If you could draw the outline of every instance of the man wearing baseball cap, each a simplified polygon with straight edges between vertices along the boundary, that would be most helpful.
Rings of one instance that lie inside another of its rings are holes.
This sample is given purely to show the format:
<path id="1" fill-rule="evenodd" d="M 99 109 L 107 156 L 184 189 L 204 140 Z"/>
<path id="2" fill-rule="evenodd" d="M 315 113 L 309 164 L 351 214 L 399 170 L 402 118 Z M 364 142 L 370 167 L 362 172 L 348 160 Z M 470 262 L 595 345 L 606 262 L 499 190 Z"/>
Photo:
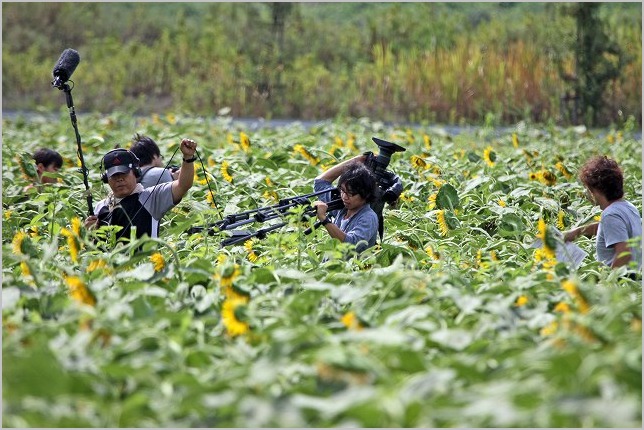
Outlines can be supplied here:
<path id="1" fill-rule="evenodd" d="M 145 189 L 137 180 L 141 176 L 140 161 L 131 151 L 124 149 L 114 149 L 105 154 L 101 163 L 103 172 L 102 177 L 103 182 L 108 184 L 111 190 L 107 197 L 96 204 L 94 210 L 94 215 L 89 216 L 85 221 L 85 225 L 88 229 L 106 225 L 115 225 L 123 227 L 116 235 L 117 239 L 129 239 L 132 227 L 136 227 L 136 237 L 139 238 L 146 234 L 150 237 L 158 237 L 160 219 L 166 212 L 179 203 L 193 184 L 195 155 L 197 144 L 191 139 L 182 139 L 180 149 L 183 155 L 183 160 L 179 177 L 171 182 L 164 183 Z"/>

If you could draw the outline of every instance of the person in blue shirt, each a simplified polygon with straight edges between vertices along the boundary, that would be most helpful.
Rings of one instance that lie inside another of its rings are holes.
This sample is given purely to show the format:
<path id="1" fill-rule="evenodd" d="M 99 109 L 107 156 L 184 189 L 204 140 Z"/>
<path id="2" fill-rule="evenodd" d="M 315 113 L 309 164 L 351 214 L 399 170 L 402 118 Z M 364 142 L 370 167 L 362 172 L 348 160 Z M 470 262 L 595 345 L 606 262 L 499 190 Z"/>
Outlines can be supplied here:
<path id="1" fill-rule="evenodd" d="M 375 245 L 378 232 L 378 217 L 369 204 L 377 197 L 377 182 L 373 173 L 363 164 L 366 157 L 362 155 L 345 161 L 332 167 L 315 178 L 314 183 L 314 191 L 318 192 L 334 188 L 332 182 L 338 179 L 338 187 L 344 208 L 327 213 L 328 207 L 327 203 L 331 200 L 331 192 L 320 195 L 320 200 L 313 202 L 316 209 L 318 219 L 330 236 L 342 242 L 354 244 L 357 252 L 359 253 Z"/>
<path id="2" fill-rule="evenodd" d="M 585 188 L 588 199 L 594 204 L 599 206 L 602 210 L 600 221 L 575 228 L 564 232 L 564 241 L 572 241 L 581 236 L 591 237 L 596 236 L 596 259 L 613 268 L 627 265 L 632 263 L 641 269 L 641 260 L 642 220 L 638 209 L 631 203 L 624 199 L 623 182 L 623 173 L 616 161 L 604 156 L 596 156 L 587 161 L 580 170 L 579 177 Z"/>

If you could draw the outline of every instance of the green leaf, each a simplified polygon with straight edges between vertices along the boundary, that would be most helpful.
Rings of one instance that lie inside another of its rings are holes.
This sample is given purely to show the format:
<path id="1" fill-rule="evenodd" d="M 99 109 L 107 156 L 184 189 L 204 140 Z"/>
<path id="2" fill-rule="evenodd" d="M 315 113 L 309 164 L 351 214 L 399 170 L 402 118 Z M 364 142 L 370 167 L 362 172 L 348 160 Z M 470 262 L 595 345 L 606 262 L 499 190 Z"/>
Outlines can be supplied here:
<path id="1" fill-rule="evenodd" d="M 448 184 L 444 184 L 440 189 L 436 197 L 436 207 L 439 209 L 446 209 L 453 210 L 460 207 L 460 200 L 456 189 L 452 185 Z"/>
<path id="2" fill-rule="evenodd" d="M 509 237 L 516 236 L 524 232 L 525 226 L 522 220 L 519 216 L 509 213 L 505 213 L 501 218 L 498 231 L 499 235 L 505 237 Z"/>

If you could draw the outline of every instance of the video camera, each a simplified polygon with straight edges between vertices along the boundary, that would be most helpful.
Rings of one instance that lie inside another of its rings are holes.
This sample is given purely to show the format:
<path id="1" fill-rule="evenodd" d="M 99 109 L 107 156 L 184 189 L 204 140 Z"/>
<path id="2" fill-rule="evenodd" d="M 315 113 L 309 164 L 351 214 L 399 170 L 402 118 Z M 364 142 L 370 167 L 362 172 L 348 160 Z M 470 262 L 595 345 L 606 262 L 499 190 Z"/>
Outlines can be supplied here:
<path id="1" fill-rule="evenodd" d="M 364 164 L 373 171 L 377 178 L 380 179 L 383 175 L 390 162 L 390 158 L 393 153 L 406 151 L 406 149 L 396 144 L 372 136 L 372 140 L 378 145 L 380 151 L 378 155 L 374 156 L 372 152 L 366 152 L 367 159 Z"/>
<path id="2" fill-rule="evenodd" d="M 376 157 L 371 151 L 363 153 L 366 157 L 364 164 L 373 172 L 377 179 L 379 186 L 383 192 L 381 200 L 385 202 L 391 203 L 398 199 L 403 190 L 402 183 L 399 177 L 393 173 L 386 170 L 390 162 L 390 158 L 393 153 L 406 151 L 406 149 L 394 143 L 390 142 L 374 137 L 372 139 L 380 149 L 379 153 Z"/>

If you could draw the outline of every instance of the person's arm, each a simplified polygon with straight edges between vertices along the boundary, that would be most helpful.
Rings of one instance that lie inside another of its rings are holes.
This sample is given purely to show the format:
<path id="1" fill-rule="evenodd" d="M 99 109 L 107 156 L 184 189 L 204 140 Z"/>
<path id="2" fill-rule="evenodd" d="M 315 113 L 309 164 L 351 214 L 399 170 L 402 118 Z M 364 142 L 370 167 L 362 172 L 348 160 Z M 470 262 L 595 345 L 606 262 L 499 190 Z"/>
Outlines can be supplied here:
<path id="1" fill-rule="evenodd" d="M 349 165 L 356 162 L 360 162 L 364 163 L 366 156 L 364 155 L 360 155 L 344 161 L 330 168 L 316 177 L 316 179 L 320 179 L 332 182 L 336 179 L 342 175 Z"/>
<path id="2" fill-rule="evenodd" d="M 611 265 L 611 268 L 615 268 L 620 267 L 626 265 L 630 262 L 631 256 L 631 251 L 628 246 L 627 242 L 619 242 L 614 244 L 615 256 Z"/>
<path id="3" fill-rule="evenodd" d="M 599 222 L 594 223 L 583 226 L 567 231 L 563 233 L 563 238 L 565 242 L 574 241 L 580 236 L 591 237 L 596 235 L 598 230 Z"/>
<path id="4" fill-rule="evenodd" d="M 187 139 L 183 139 L 180 145 L 180 149 L 183 155 L 183 159 L 178 179 L 172 182 L 172 195 L 174 204 L 178 204 L 193 184 L 194 176 L 194 161 L 197 144 L 193 140 Z"/>
<path id="5" fill-rule="evenodd" d="M 327 222 L 324 226 L 330 236 L 339 240 L 342 242 L 345 240 L 346 234 L 337 226 L 331 222 Z M 323 201 L 318 200 L 311 204 L 316 207 L 317 213 L 317 217 L 320 222 L 323 222 L 328 216 L 327 210 L 328 208 L 327 204 Z"/>

